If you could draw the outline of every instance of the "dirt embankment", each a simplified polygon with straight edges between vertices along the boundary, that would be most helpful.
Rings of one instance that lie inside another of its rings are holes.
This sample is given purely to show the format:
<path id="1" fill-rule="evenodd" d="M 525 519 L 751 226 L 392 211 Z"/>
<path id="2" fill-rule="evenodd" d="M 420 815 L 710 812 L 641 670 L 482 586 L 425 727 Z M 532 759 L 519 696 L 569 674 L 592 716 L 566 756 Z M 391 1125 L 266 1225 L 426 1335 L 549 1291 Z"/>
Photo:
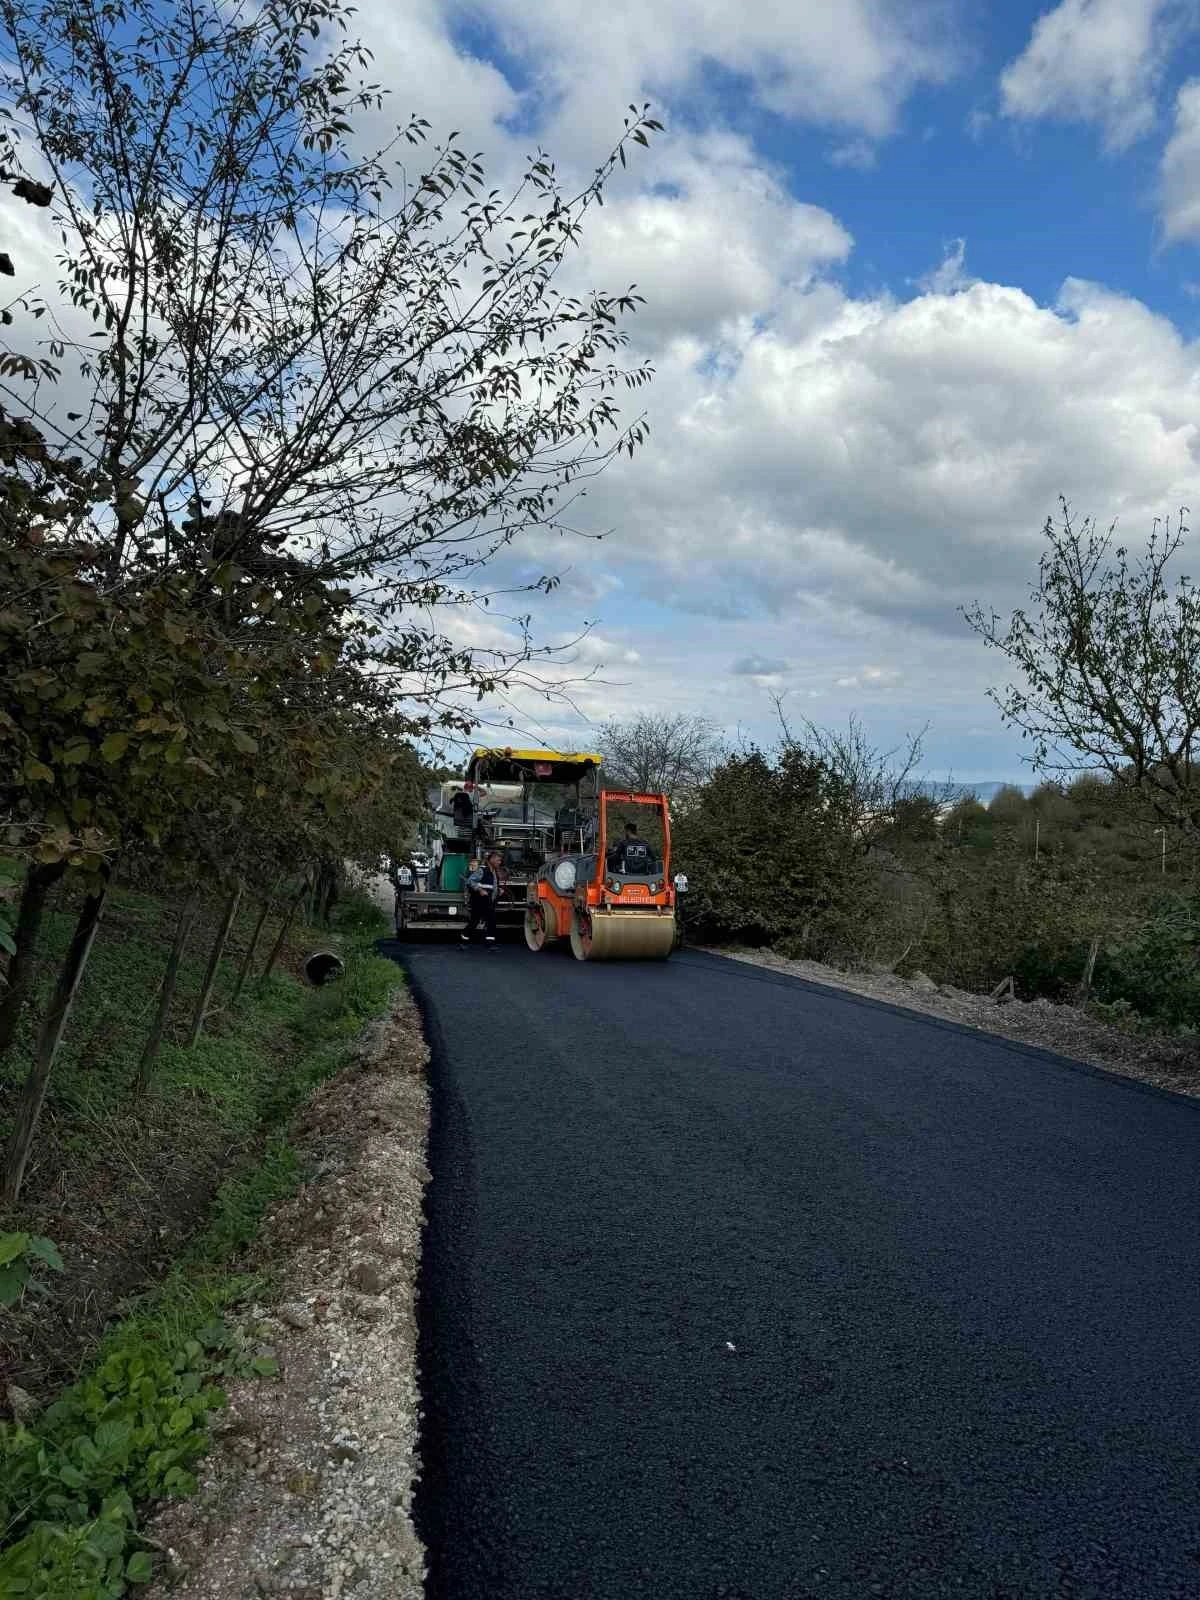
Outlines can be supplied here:
<path id="1" fill-rule="evenodd" d="M 148 1531 L 167 1554 L 166 1571 L 150 1592 L 151 1600 L 242 1600 L 254 1595 L 333 1600 L 351 1589 L 356 1600 L 421 1600 L 425 1557 L 412 1523 L 418 1417 L 416 1298 L 428 1123 L 427 1056 L 415 1005 L 404 989 L 388 1019 L 370 1030 L 358 1064 L 322 1087 L 305 1112 L 295 1142 L 315 1166 L 316 1177 L 270 1216 L 252 1253 L 274 1283 L 270 1300 L 247 1313 L 278 1354 L 280 1378 L 234 1384 L 195 1498 L 165 1509 Z"/>

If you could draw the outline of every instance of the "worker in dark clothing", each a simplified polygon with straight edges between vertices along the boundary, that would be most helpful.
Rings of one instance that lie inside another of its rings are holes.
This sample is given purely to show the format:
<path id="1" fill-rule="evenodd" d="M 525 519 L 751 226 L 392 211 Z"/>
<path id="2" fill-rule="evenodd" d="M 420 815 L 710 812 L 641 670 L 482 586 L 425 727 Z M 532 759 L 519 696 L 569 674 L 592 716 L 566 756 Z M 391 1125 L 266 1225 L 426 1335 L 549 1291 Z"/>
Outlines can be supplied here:
<path id="1" fill-rule="evenodd" d="M 625 826 L 624 838 L 608 851 L 608 870 L 631 875 L 646 875 L 651 871 L 652 858 L 649 846 L 639 837 L 636 823 L 628 822 Z"/>
<path id="2" fill-rule="evenodd" d="M 405 897 L 414 889 L 416 881 L 414 871 L 408 862 L 392 860 L 388 875 L 395 891 L 394 908 L 394 921 L 397 935 L 400 934 L 403 924 L 403 910 Z"/>
<path id="3" fill-rule="evenodd" d="M 469 911 L 467 928 L 460 937 L 462 942 L 470 943 L 482 923 L 486 944 L 496 943 L 496 905 L 501 887 L 500 852 L 493 851 L 488 854 L 482 865 L 468 876 L 467 883 L 469 902 Z"/>
<path id="4" fill-rule="evenodd" d="M 459 830 L 469 833 L 473 831 L 475 822 L 475 807 L 471 794 L 464 790 L 460 789 L 452 793 L 450 810 L 453 820 Z"/>

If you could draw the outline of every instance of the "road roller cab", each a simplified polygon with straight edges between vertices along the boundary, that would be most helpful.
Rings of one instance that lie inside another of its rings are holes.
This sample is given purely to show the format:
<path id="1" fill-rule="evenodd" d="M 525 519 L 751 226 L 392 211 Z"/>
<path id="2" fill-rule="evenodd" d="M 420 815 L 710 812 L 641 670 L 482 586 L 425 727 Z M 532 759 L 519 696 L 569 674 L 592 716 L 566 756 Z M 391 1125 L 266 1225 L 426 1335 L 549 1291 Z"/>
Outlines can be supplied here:
<path id="1" fill-rule="evenodd" d="M 526 942 L 533 951 L 542 951 L 562 939 L 569 939 L 573 954 L 580 960 L 666 959 L 676 943 L 674 893 L 670 873 L 670 832 L 667 796 L 607 790 L 598 796 L 596 842 L 594 851 L 565 852 L 547 860 L 529 887 L 525 921 Z M 623 848 L 633 823 L 633 839 L 641 850 Z"/>

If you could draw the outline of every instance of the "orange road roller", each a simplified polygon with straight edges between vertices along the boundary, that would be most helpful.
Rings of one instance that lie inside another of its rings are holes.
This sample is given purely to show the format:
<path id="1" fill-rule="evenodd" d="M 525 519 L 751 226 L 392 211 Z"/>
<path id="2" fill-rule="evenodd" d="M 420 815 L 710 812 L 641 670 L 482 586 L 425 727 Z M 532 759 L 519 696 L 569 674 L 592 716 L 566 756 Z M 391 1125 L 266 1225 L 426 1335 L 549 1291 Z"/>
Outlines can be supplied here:
<path id="1" fill-rule="evenodd" d="M 594 851 L 560 854 L 548 859 L 528 885 L 524 935 L 530 950 L 540 951 L 567 937 L 578 960 L 666 960 L 676 944 L 675 897 L 670 874 L 670 824 L 666 795 L 604 790 L 598 796 Z"/>

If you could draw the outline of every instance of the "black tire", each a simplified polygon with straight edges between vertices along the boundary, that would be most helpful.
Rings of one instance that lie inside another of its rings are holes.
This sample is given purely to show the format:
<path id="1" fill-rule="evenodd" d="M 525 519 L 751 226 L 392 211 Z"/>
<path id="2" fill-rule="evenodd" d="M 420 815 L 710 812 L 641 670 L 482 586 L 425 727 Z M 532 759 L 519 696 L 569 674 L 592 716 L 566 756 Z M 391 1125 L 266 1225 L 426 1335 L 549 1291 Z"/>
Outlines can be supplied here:
<path id="1" fill-rule="evenodd" d="M 549 934 L 546 908 L 541 901 L 533 901 L 527 906 L 525 914 L 524 935 L 527 948 L 540 954 L 553 944 L 557 936 Z"/>

